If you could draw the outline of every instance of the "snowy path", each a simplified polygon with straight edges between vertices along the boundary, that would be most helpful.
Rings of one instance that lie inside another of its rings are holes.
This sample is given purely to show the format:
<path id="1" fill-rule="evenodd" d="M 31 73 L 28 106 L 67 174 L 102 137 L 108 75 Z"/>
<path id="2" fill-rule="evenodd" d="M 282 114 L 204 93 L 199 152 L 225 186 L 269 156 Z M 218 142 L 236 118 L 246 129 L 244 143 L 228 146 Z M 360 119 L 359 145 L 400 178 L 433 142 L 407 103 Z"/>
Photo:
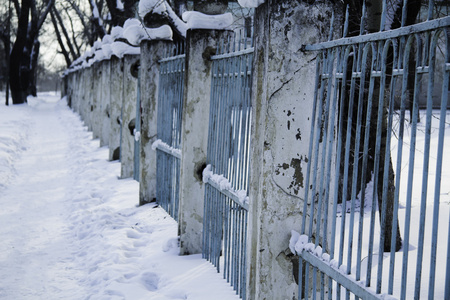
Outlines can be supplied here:
<path id="1" fill-rule="evenodd" d="M 152 204 L 138 207 L 138 183 L 131 179 L 117 180 L 120 164 L 107 161 L 107 148 L 98 148 L 98 140 L 93 140 L 77 116 L 70 111 L 63 102 L 47 95 L 41 99 L 29 99 L 29 106 L 6 107 L 0 106 L 0 255 L 0 299 L 238 299 L 233 290 L 200 255 L 178 256 L 177 225 L 163 210 Z"/>
<path id="2" fill-rule="evenodd" d="M 3 238 L 0 248 L 0 280 L 1 284 L 0 295 L 12 299 L 39 298 L 43 295 L 57 293 L 68 296 L 78 294 L 77 274 L 70 262 L 70 243 L 65 222 L 69 213 L 65 208 L 64 200 L 66 196 L 66 192 L 72 183 L 67 161 L 69 154 L 69 132 L 61 126 L 62 122 L 61 117 L 55 114 L 54 104 L 43 103 L 34 108 L 40 111 L 35 118 L 30 119 L 27 145 L 19 160 L 15 163 L 16 175 L 12 184 L 1 194 L 0 199 L 2 207 L 0 214 L 0 234 Z M 61 291 L 63 285 L 67 290 Z"/>

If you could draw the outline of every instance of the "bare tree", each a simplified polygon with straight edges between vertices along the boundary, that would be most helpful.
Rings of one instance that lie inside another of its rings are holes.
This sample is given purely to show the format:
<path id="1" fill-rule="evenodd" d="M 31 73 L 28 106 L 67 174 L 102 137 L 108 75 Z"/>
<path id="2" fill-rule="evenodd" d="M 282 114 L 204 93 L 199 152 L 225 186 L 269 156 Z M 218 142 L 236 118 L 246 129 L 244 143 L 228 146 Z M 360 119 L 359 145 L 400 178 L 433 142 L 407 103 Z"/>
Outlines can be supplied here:
<path id="1" fill-rule="evenodd" d="M 41 3 L 37 3 L 37 0 L 23 0 L 20 6 L 17 0 L 13 0 L 19 18 L 16 39 L 12 48 L 10 59 L 10 74 L 12 99 L 14 104 L 18 104 L 25 103 L 28 94 L 36 95 L 36 70 L 38 59 L 40 45 L 39 38 L 39 33 L 47 16 L 54 4 L 54 0 L 45 0 Z"/>
<path id="2" fill-rule="evenodd" d="M 0 16 L 0 39 L 3 43 L 4 56 L 3 65 L 2 63 L 4 69 L 2 71 L 5 77 L 4 80 L 6 87 L 5 104 L 9 106 L 9 68 L 10 62 L 11 40 L 11 25 L 12 13 L 11 0 L 9 0 L 6 12 Z"/>
<path id="3" fill-rule="evenodd" d="M 392 79 L 393 57 L 392 48 L 387 56 L 387 75 L 386 86 L 381 86 L 378 82 L 374 91 L 373 98 L 372 111 L 370 118 L 370 125 L 369 129 L 363 128 L 360 136 L 365 136 L 365 131 L 369 130 L 369 151 L 367 161 L 367 168 L 365 174 L 363 174 L 363 157 L 358 158 L 358 174 L 356 180 L 352 178 L 353 170 L 353 163 L 355 154 L 363 153 L 363 143 L 360 144 L 360 148 L 350 152 L 349 177 L 349 182 L 355 181 L 357 185 L 357 191 L 360 192 L 371 179 L 373 173 L 378 175 L 374 179 L 377 183 L 375 187 L 378 200 L 378 205 L 381 217 L 383 186 L 384 181 L 383 178 L 385 167 L 383 163 L 386 151 L 387 133 L 387 122 L 388 102 L 385 98 L 381 124 L 382 132 L 380 149 L 380 153 L 375 153 L 376 149 L 378 98 L 380 94 L 380 89 L 388 89 Z M 397 227 L 396 241 L 394 249 L 396 251 L 400 250 L 402 243 L 398 221 L 397 224 L 393 224 L 393 213 L 395 189 L 395 176 L 391 158 L 389 162 L 388 179 L 388 190 L 386 202 L 387 206 L 386 215 L 386 226 L 384 242 L 384 251 L 389 252 L 391 248 L 391 239 L 393 226 Z M 388 30 L 397 28 L 401 26 L 411 25 L 415 23 L 421 4 L 421 0 L 412 0 L 408 1 L 407 12 L 406 18 L 402 18 L 402 1 L 394 0 L 388 0 L 389 21 L 383 30 Z M 375 32 L 380 30 L 382 7 L 382 0 L 366 0 L 366 21 L 364 29 L 367 33 Z M 360 34 L 360 24 L 363 1 L 357 0 L 344 0 L 349 8 L 349 19 L 348 36 L 355 36 Z M 352 108 L 348 108 L 348 103 L 341 103 L 345 106 L 344 111 L 344 116 L 339 116 L 344 118 L 343 134 L 346 135 L 347 121 L 352 113 L 354 119 L 357 112 L 357 104 Z M 412 74 L 410 73 L 408 77 L 408 88 L 413 92 L 414 86 L 410 83 L 414 83 L 414 68 L 412 68 Z M 342 190 L 347 189 L 347 195 L 351 196 L 351 184 L 345 187 L 341 176 L 340 186 Z M 345 150 L 341 154 L 341 160 L 340 173 L 344 173 L 344 160 Z M 381 162 L 375 171 L 375 158 L 378 154 L 382 162 Z M 355 147 L 355 139 L 360 138 L 353 135 L 350 143 Z M 356 132 L 356 122 L 352 122 L 352 132 Z M 411 55 L 412 59 L 408 64 L 415 64 L 414 57 L 415 56 Z M 349 64 L 357 63 L 350 59 Z M 367 86 L 358 88 L 368 90 Z M 349 90 L 349 83 L 347 83 L 347 90 Z M 339 201 L 347 200 L 349 199 L 339 199 Z M 359 93 L 355 93 L 356 97 Z M 367 107 L 367 103 L 363 104 Z"/>

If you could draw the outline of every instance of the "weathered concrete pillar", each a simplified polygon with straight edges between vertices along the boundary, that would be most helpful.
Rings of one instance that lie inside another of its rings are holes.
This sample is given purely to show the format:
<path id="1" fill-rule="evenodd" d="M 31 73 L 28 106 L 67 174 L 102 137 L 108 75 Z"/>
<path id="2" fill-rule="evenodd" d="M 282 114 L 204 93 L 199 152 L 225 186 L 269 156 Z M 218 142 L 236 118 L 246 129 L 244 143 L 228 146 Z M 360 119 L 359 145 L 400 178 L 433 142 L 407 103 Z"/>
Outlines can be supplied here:
<path id="1" fill-rule="evenodd" d="M 111 59 L 111 76 L 110 93 L 111 97 L 110 104 L 110 124 L 109 147 L 109 160 L 120 160 L 120 145 L 121 123 L 122 118 L 121 114 L 123 98 L 123 76 L 124 72 L 123 59 L 113 56 Z"/>
<path id="2" fill-rule="evenodd" d="M 72 73 L 72 79 L 70 84 L 71 84 L 73 91 L 72 109 L 74 112 L 79 113 L 78 107 L 80 102 L 79 89 L 80 79 L 81 81 L 80 74 L 81 72 L 82 71 L 78 70 Z"/>
<path id="3" fill-rule="evenodd" d="M 111 122 L 110 117 L 110 96 L 111 74 L 111 60 L 104 60 L 101 62 L 102 74 L 101 81 L 102 79 L 101 88 L 101 106 L 100 117 L 102 122 L 101 127 L 100 146 L 104 146 L 109 144 L 109 139 Z"/>
<path id="4" fill-rule="evenodd" d="M 96 62 L 91 66 L 93 74 L 93 79 L 92 86 L 92 105 L 91 116 L 93 139 L 100 138 L 101 134 L 102 126 L 102 119 L 101 114 L 102 108 L 101 103 L 102 105 L 102 68 L 100 62 Z"/>
<path id="5" fill-rule="evenodd" d="M 123 91 L 122 122 L 122 134 L 120 148 L 121 146 L 121 153 L 120 157 L 121 161 L 121 178 L 133 177 L 134 171 L 134 150 L 135 138 L 134 133 L 136 118 L 137 85 L 138 67 L 140 55 L 124 55 L 124 73 L 123 78 L 124 82 Z"/>
<path id="6" fill-rule="evenodd" d="M 140 205 L 153 201 L 156 197 L 156 151 L 151 149 L 151 145 L 157 138 L 157 119 L 159 72 L 159 60 L 163 57 L 163 53 L 172 42 L 170 41 L 152 40 L 154 41 L 145 41 L 141 42 L 141 66 L 140 70 L 141 82 L 141 105 L 142 109 L 141 116 L 140 165 Z"/>
<path id="7" fill-rule="evenodd" d="M 88 112 L 90 111 L 90 101 L 89 97 L 91 84 L 92 82 L 90 79 L 90 75 L 91 71 L 90 68 L 84 68 L 83 71 L 83 79 L 82 100 L 80 108 L 80 114 L 84 123 L 88 128 L 89 131 L 89 116 Z"/>
<path id="8" fill-rule="evenodd" d="M 85 76 L 84 79 L 84 90 L 83 113 L 83 119 L 84 123 L 89 131 L 92 131 L 92 122 L 93 100 L 93 89 L 94 85 L 93 78 L 93 69 L 92 67 L 88 67 L 84 69 Z"/>
<path id="9" fill-rule="evenodd" d="M 182 149 L 180 191 L 180 218 L 179 222 L 181 237 L 181 254 L 201 253 L 202 249 L 203 214 L 204 200 L 204 184 L 202 180 L 202 171 L 206 166 L 207 144 L 211 81 L 211 55 L 215 54 L 216 46 L 222 37 L 230 32 L 221 30 L 197 30 L 188 30 L 186 42 L 186 64 L 182 124 Z"/>
<path id="10" fill-rule="evenodd" d="M 316 1 L 312 4 L 292 0 L 284 1 L 268 0 L 255 10 L 255 38 L 254 71 L 252 90 L 252 128 L 250 182 L 250 197 L 247 258 L 248 299 L 298 299 L 298 286 L 294 278 L 294 264 L 289 248 L 289 241 L 292 230 L 300 231 L 303 202 L 305 180 L 310 136 L 311 118 L 315 81 L 315 61 L 317 53 L 301 52 L 302 45 L 327 40 L 332 9 L 339 9 L 330 1 Z"/>

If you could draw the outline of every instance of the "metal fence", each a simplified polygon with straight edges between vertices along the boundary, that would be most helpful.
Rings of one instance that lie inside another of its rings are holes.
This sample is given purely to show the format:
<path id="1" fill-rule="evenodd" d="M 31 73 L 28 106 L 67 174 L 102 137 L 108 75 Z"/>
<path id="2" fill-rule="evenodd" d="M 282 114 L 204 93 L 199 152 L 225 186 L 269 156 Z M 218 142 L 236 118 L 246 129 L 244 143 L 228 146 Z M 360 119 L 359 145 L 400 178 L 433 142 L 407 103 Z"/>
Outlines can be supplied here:
<path id="1" fill-rule="evenodd" d="M 315 94 L 305 192 L 301 236 L 298 240 L 296 250 L 300 257 L 299 280 L 299 299 L 338 299 L 344 298 L 380 299 L 388 295 L 401 299 L 450 299 L 450 245 L 449 230 L 450 176 L 449 169 L 450 137 L 444 133 L 449 127 L 448 99 L 450 64 L 450 16 L 433 19 L 434 1 L 429 1 L 427 21 L 407 27 L 404 22 L 399 28 L 386 31 L 386 1 L 383 1 L 384 8 L 379 32 L 364 35 L 366 8 L 362 8 L 361 27 L 359 36 L 347 37 L 349 18 L 347 13 L 343 38 L 306 46 L 304 50 L 318 52 Z M 420 96 L 426 94 L 426 111 L 419 109 Z M 403 0 L 403 21 L 406 17 L 408 2 Z M 438 110 L 432 108 L 437 96 L 440 104 Z M 394 105 L 395 101 L 401 102 L 398 110 Z"/>
<path id="2" fill-rule="evenodd" d="M 251 112 L 251 86 L 253 49 L 252 38 L 243 32 L 239 32 L 227 40 L 222 42 L 217 55 L 213 56 L 209 129 L 207 159 L 211 172 L 211 176 L 203 175 L 206 182 L 203 233 L 203 257 L 212 262 L 243 299 L 245 299 L 246 277 L 245 263 L 246 259 L 247 223 L 248 208 L 247 199 Z M 221 266 L 221 257 L 223 257 L 223 266 Z"/>
<path id="3" fill-rule="evenodd" d="M 184 45 L 179 43 L 173 48 L 169 49 L 167 57 L 160 61 L 160 78 L 158 98 L 157 133 L 159 142 L 155 146 L 157 153 L 157 184 L 156 189 L 157 201 L 177 222 L 179 214 L 179 198 L 181 147 L 181 131 L 183 100 L 185 62 Z"/>

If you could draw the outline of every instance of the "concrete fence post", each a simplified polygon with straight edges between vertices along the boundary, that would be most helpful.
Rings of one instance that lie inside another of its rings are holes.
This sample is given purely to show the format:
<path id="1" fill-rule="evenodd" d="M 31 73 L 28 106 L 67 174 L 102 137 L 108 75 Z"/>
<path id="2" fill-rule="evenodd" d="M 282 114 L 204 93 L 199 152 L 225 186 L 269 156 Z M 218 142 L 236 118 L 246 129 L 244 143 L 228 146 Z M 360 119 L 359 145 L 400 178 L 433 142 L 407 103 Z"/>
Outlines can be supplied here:
<path id="1" fill-rule="evenodd" d="M 121 161 L 121 178 L 133 177 L 134 171 L 134 148 L 135 138 L 134 133 L 136 118 L 137 85 L 138 68 L 136 64 L 139 64 L 140 55 L 125 55 L 124 58 L 123 78 L 124 82 L 123 89 L 122 122 L 122 132 L 120 149 L 121 153 L 120 157 Z"/>
<path id="2" fill-rule="evenodd" d="M 111 60 L 103 60 L 101 63 L 102 72 L 101 81 L 101 109 L 100 114 L 101 122 L 101 127 L 100 146 L 104 146 L 109 144 L 109 140 L 110 126 L 111 123 L 110 118 L 110 97 L 111 73 Z"/>
<path id="3" fill-rule="evenodd" d="M 181 254 L 201 253 L 202 249 L 202 241 L 204 194 L 204 184 L 202 180 L 202 172 L 206 163 L 211 83 L 211 70 L 212 62 L 210 57 L 215 54 L 216 48 L 221 38 L 225 36 L 230 31 L 195 29 L 187 31 L 186 48 L 186 64 L 182 124 L 182 151 L 180 185 L 180 218 L 179 222 L 180 230 L 180 250 Z"/>
<path id="4" fill-rule="evenodd" d="M 102 92 L 102 81 L 101 79 L 102 75 L 102 71 L 101 62 L 96 62 L 89 68 L 92 68 L 93 75 L 92 82 L 93 80 L 92 89 L 92 104 L 91 117 L 93 138 L 95 139 L 100 138 L 101 134 L 102 118 L 101 114 L 102 106 L 102 98 L 101 100 Z"/>
<path id="5" fill-rule="evenodd" d="M 300 46 L 326 40 L 329 30 L 329 22 L 333 9 L 338 9 L 331 1 L 316 1 L 312 4 L 292 0 L 284 1 L 268 0 L 255 10 L 255 35 L 254 72 L 252 90 L 252 133 L 250 179 L 250 198 L 247 257 L 248 283 L 247 291 L 248 299 L 298 299 L 298 286 L 295 278 L 298 273 L 298 264 L 289 249 L 289 241 L 292 230 L 300 231 L 305 187 L 305 179 L 307 166 L 311 124 L 311 118 L 315 81 L 315 61 L 317 53 L 303 52 Z"/>
<path id="6" fill-rule="evenodd" d="M 124 72 L 123 59 L 114 56 L 111 59 L 111 77 L 110 94 L 111 98 L 110 103 L 110 124 L 109 147 L 109 160 L 116 160 L 120 159 L 120 143 L 121 125 L 122 119 L 121 112 L 123 97 L 123 76 Z"/>
<path id="7" fill-rule="evenodd" d="M 141 43 L 141 66 L 140 70 L 141 80 L 141 129 L 140 152 L 140 182 L 139 203 L 142 205 L 154 201 L 156 197 L 156 151 L 151 149 L 152 144 L 157 138 L 157 111 L 158 105 L 159 67 L 159 60 L 163 58 L 164 52 L 172 42 L 161 40 L 146 40 Z"/>

